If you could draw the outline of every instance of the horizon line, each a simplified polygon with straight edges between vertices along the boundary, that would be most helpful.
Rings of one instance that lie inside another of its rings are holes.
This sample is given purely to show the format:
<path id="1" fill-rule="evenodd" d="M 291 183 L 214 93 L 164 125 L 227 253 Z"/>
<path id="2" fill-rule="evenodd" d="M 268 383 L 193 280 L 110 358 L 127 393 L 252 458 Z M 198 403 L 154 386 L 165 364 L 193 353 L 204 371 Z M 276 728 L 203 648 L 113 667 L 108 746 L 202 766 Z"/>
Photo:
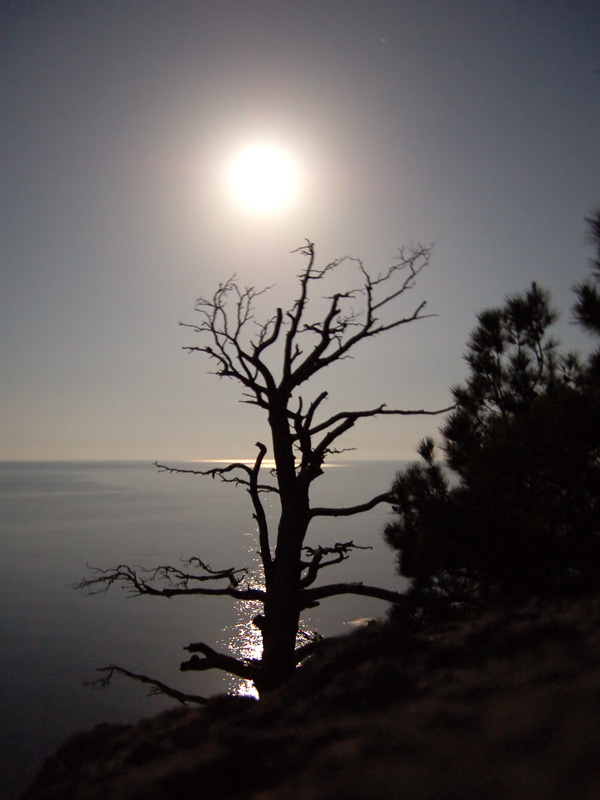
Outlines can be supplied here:
<path id="1" fill-rule="evenodd" d="M 0 463 L 145 463 L 153 465 L 157 463 L 157 459 L 143 458 L 98 458 L 77 456 L 79 457 L 44 457 L 40 458 L 30 457 L 0 457 Z M 224 459 L 175 458 L 160 459 L 162 461 L 204 464 L 242 464 L 251 465 L 255 463 L 256 458 Z M 323 464 L 324 467 L 353 462 L 388 462 L 392 463 L 418 460 L 414 458 L 396 458 L 384 457 L 380 458 L 370 457 L 368 458 L 354 458 L 334 460 Z M 275 467 L 274 459 L 264 459 L 261 467 Z"/>

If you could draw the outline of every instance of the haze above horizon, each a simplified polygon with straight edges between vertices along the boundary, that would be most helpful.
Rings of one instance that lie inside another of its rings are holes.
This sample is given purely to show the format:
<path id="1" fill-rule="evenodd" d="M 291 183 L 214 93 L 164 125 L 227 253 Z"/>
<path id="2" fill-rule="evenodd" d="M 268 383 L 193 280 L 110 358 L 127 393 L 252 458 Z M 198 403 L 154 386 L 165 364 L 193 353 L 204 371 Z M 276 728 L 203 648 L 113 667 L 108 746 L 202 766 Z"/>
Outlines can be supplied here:
<path id="1" fill-rule="evenodd" d="M 51 3 L 11 3 L 0 16 L 0 103 L 1 232 L 0 297 L 1 385 L 0 460 L 207 460 L 208 455 L 242 452 L 253 458 L 253 442 L 269 440 L 261 411 L 241 403 L 237 385 L 214 379 L 204 358 L 180 350 L 199 341 L 177 322 L 195 322 L 194 301 L 236 272 L 242 285 L 275 286 L 261 301 L 259 319 L 294 300 L 301 258 L 289 252 L 311 239 L 321 265 L 346 254 L 360 257 L 373 272 L 386 269 L 402 244 L 435 242 L 433 259 L 403 309 L 424 299 L 436 316 L 375 340 L 322 376 L 329 395 L 323 414 L 388 405 L 394 408 L 440 408 L 449 404 L 449 387 L 466 375 L 461 353 L 477 312 L 536 282 L 550 289 L 563 317 L 557 332 L 565 347 L 585 349 L 587 340 L 569 324 L 570 286 L 589 272 L 584 217 L 600 200 L 600 58 L 600 8 L 591 3 L 519 2 L 488 3 L 391 0 L 303 3 L 241 0 L 74 3 L 58 0 Z M 343 460 L 412 460 L 419 438 L 435 432 L 442 418 L 389 418 L 359 422 L 340 444 L 357 449 Z"/>

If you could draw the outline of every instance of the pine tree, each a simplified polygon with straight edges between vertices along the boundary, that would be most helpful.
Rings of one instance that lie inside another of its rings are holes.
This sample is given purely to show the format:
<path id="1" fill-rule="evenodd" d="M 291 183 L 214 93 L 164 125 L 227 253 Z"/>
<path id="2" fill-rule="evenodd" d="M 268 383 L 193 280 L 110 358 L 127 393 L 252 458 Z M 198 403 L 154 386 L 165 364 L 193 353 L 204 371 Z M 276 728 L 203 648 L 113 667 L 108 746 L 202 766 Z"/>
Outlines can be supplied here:
<path id="1" fill-rule="evenodd" d="M 561 354 L 548 331 L 557 317 L 548 294 L 534 283 L 525 294 L 508 297 L 502 307 L 483 310 L 468 342 L 465 357 L 470 369 L 466 383 L 451 390 L 456 404 L 441 431 L 445 464 L 434 460 L 434 440 L 423 440 L 418 449 L 423 461 L 399 473 L 393 485 L 395 518 L 384 531 L 387 542 L 398 551 L 399 572 L 413 581 L 407 597 L 413 618 L 428 621 L 472 612 L 491 603 L 584 590 L 599 583 L 600 573 L 600 460 L 600 421 L 598 395 L 589 379 L 589 367 L 573 354 Z"/>

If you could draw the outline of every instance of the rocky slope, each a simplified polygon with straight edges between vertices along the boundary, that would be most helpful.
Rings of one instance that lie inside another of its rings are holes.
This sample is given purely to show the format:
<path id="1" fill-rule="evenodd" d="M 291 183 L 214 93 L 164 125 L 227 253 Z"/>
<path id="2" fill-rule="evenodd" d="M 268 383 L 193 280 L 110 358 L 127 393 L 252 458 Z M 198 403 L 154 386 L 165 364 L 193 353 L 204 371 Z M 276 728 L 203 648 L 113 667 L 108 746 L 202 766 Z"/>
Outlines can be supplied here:
<path id="1" fill-rule="evenodd" d="M 335 643 L 326 655 L 306 665 L 289 685 L 259 702 L 245 698 L 219 697 L 200 710 L 178 708 L 132 726 L 100 726 L 71 738 L 49 759 L 23 800 L 142 800 L 184 799 L 223 800 L 242 796 L 247 800 L 361 800 L 376 798 L 490 800 L 598 799 L 600 790 L 600 597 L 591 598 L 522 607 L 515 611 L 489 613 L 476 620 L 436 627 L 416 634 L 385 625 L 364 629 Z"/>

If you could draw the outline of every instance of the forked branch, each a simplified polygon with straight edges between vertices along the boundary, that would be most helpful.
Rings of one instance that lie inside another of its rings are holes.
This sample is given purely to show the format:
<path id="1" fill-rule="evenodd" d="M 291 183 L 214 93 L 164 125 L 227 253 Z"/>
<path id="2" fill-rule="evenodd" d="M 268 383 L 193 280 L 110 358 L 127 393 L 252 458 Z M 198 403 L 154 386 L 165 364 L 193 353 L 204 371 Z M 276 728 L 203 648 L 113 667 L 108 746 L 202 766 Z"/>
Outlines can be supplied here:
<path id="1" fill-rule="evenodd" d="M 159 596 L 168 598 L 185 595 L 213 595 L 230 596 L 236 599 L 264 601 L 264 590 L 254 587 L 239 587 L 240 581 L 247 573 L 246 568 L 237 569 L 213 570 L 199 559 L 195 558 L 183 563 L 198 565 L 206 574 L 189 573 L 171 566 L 161 566 L 151 569 L 138 568 L 139 572 L 127 564 L 108 569 L 92 568 L 93 577 L 81 581 L 73 587 L 91 594 L 105 593 L 112 585 L 119 584 L 133 596 L 146 595 Z M 217 588 L 209 588 L 192 584 L 219 580 L 227 580 L 228 586 Z M 166 582 L 168 586 L 160 587 L 153 585 L 153 581 Z"/>
<path id="2" fill-rule="evenodd" d="M 377 315 L 382 309 L 414 287 L 418 275 L 430 261 L 431 247 L 401 248 L 398 258 L 385 272 L 373 277 L 359 259 L 347 257 L 332 262 L 320 270 L 314 267 L 314 245 L 308 241 L 299 251 L 309 259 L 309 264 L 300 275 L 301 289 L 300 296 L 288 314 L 290 324 L 286 334 L 284 368 L 280 389 L 284 387 L 290 392 L 327 366 L 346 357 L 359 342 L 411 322 L 431 316 L 423 312 L 427 303 L 421 302 L 407 315 L 386 320 Z M 330 304 L 323 318 L 318 321 L 304 320 L 309 303 L 308 288 L 309 280 L 321 280 L 328 273 L 346 264 L 356 267 L 359 277 L 357 285 L 346 291 L 337 292 L 329 298 Z M 304 347 L 299 338 L 307 333 L 311 339 L 311 344 Z"/>
<path id="3" fill-rule="evenodd" d="M 204 476 L 214 478 L 218 478 L 224 482 L 243 486 L 250 490 L 253 489 L 259 492 L 267 492 L 278 493 L 278 488 L 272 484 L 260 484 L 256 479 L 253 468 L 243 462 L 234 462 L 221 467 L 216 467 L 208 469 L 179 468 L 166 465 L 158 462 L 154 462 L 154 466 L 161 472 L 166 472 L 174 474 L 184 474 Z M 245 473 L 247 477 L 242 477 L 228 474 L 238 471 Z M 260 456 L 261 461 L 265 453 Z"/>
<path id="4" fill-rule="evenodd" d="M 150 686 L 148 696 L 159 695 L 165 695 L 174 699 L 184 704 L 191 703 L 205 705 L 209 700 L 203 696 L 187 694 L 172 688 L 160 681 L 151 678 L 143 674 L 135 673 L 114 664 L 111 664 L 106 667 L 98 668 L 97 672 L 106 674 L 94 681 L 86 681 L 83 685 L 94 687 L 105 688 L 109 686 L 115 673 L 120 674 L 127 677 Z"/>
<path id="5" fill-rule="evenodd" d="M 316 579 L 320 570 L 326 567 L 338 564 L 347 559 L 352 550 L 371 550 L 372 546 L 365 546 L 355 545 L 353 541 L 343 543 L 337 543 L 331 547 L 320 547 L 314 548 L 306 546 L 302 549 L 310 557 L 310 561 L 301 563 L 302 569 L 306 569 L 306 573 L 300 581 L 300 586 L 303 588 L 310 586 Z M 334 557 L 323 561 L 323 558 L 328 555 L 333 555 Z"/>
<path id="6" fill-rule="evenodd" d="M 182 663 L 180 667 L 181 671 L 205 671 L 213 669 L 218 669 L 247 680 L 256 680 L 260 672 L 260 665 L 251 661 L 239 659 L 216 651 L 203 642 L 189 644 L 184 650 L 195 654 L 187 661 Z M 197 653 L 201 653 L 203 658 L 198 657 Z"/>
<path id="7" fill-rule="evenodd" d="M 272 556 L 270 548 L 269 533 L 267 518 L 260 494 L 267 492 L 278 494 L 279 490 L 276 486 L 260 482 L 261 467 L 268 448 L 261 442 L 256 442 L 258 453 L 252 466 L 244 462 L 234 462 L 222 467 L 216 467 L 204 470 L 171 467 L 155 462 L 155 466 L 161 471 L 177 474 L 190 474 L 222 479 L 222 481 L 244 486 L 250 495 L 254 511 L 253 516 L 257 523 L 260 548 L 259 552 L 264 565 L 265 578 L 267 585 L 270 579 L 272 563 Z M 237 474 L 230 475 L 230 473 L 244 473 L 246 477 L 241 477 Z"/>

